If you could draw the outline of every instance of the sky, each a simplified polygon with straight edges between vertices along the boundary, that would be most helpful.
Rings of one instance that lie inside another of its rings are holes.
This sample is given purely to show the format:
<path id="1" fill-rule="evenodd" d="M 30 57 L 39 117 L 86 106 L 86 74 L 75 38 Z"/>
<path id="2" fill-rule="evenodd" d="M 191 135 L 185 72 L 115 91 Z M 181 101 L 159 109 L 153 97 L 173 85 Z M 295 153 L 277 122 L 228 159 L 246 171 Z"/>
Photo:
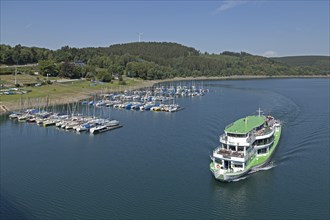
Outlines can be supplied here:
<path id="1" fill-rule="evenodd" d="M 62 0 L 50 1 L 30 1 L 0 0 L 1 6 L 1 34 L 0 40 L 1 44 L 11 45 L 34 46 L 55 50 L 67 45 L 71 47 L 104 47 L 112 45 L 139 41 L 139 33 L 141 33 L 140 40 L 144 42 L 174 42 L 194 48 L 200 51 L 217 54 L 226 51 L 239 52 L 243 51 L 251 54 L 269 57 L 274 57 L 304 55 L 330 55 L 329 34 L 330 27 L 329 22 L 329 0 L 273 0 L 262 0 L 188 1 L 98 1 L 66 1 Z"/>

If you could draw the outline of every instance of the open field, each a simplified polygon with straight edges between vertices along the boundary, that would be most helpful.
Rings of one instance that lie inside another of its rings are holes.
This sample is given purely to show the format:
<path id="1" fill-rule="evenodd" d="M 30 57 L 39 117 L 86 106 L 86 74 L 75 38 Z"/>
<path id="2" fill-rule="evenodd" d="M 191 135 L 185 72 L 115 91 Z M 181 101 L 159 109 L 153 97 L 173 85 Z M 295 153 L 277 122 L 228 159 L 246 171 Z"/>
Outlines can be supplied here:
<path id="1" fill-rule="evenodd" d="M 46 80 L 46 77 L 40 76 L 36 76 L 25 74 L 17 74 L 15 78 L 15 75 L 13 74 L 9 74 L 11 75 L 0 75 L 0 83 L 3 84 L 14 85 L 15 79 L 16 78 L 16 82 L 20 84 L 31 83 L 38 83 L 44 80 Z"/>
<path id="2" fill-rule="evenodd" d="M 97 83 L 85 80 L 70 81 L 63 83 L 56 82 L 57 80 L 60 81 L 60 79 L 50 78 L 48 79 L 54 81 L 53 83 L 35 87 L 36 86 L 20 87 L 20 89 L 30 92 L 24 94 L 4 95 L 0 95 L 0 112 L 11 111 L 19 109 L 20 104 L 20 100 L 29 100 L 30 105 L 25 107 L 33 107 L 35 104 L 35 102 L 30 100 L 37 100 L 44 98 L 49 97 L 50 102 L 58 104 L 62 104 L 67 103 L 74 102 L 78 100 L 85 99 L 89 98 L 96 94 L 103 92 L 110 92 L 123 91 L 129 89 L 139 89 L 137 88 L 152 86 L 154 82 L 149 82 L 136 79 L 125 79 L 125 85 L 120 85 L 118 81 L 114 81 L 110 83 Z M 38 83 L 45 80 L 40 77 L 38 81 L 36 77 L 25 75 L 17 75 L 16 82 L 21 84 L 26 83 Z M 2 75 L 1 78 L 0 83 L 6 85 L 13 85 L 15 75 Z"/>

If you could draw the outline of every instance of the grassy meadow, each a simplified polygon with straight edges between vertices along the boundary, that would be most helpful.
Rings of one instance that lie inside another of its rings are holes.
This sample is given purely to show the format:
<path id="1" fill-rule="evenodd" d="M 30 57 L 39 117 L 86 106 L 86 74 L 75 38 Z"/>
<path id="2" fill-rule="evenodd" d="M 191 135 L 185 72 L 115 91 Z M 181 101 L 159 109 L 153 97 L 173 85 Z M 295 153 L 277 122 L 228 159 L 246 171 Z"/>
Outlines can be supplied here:
<path id="1" fill-rule="evenodd" d="M 120 84 L 119 80 L 114 80 L 109 83 L 105 83 L 93 82 L 86 80 L 81 80 L 62 82 L 60 78 L 49 77 L 53 84 L 46 84 L 39 86 L 23 86 L 18 88 L 23 91 L 28 91 L 26 94 L 0 95 L 0 104 L 7 106 L 10 110 L 17 109 L 18 104 L 20 99 L 27 100 L 36 99 L 49 97 L 50 100 L 53 100 L 58 103 L 65 103 L 79 100 L 81 99 L 90 97 L 94 94 L 105 92 L 116 92 L 140 88 L 148 85 L 151 82 L 146 82 L 142 80 L 136 79 L 124 78 L 125 85 Z M 46 77 L 38 76 L 33 76 L 25 74 L 16 76 L 16 82 L 20 84 L 36 84 L 47 81 Z M 15 75 L 0 75 L 0 83 L 4 86 L 0 89 L 14 88 Z"/>

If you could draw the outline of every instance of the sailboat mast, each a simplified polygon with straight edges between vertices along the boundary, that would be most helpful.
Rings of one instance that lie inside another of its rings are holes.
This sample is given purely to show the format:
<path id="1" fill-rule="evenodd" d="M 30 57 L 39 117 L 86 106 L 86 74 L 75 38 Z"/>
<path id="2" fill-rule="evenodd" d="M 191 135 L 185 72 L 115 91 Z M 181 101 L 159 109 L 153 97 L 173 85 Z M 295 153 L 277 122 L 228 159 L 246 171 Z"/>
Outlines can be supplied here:
<path id="1" fill-rule="evenodd" d="M 16 80 L 17 72 L 17 65 L 15 68 L 15 72 L 14 85 L 18 84 L 17 83 L 17 78 Z"/>

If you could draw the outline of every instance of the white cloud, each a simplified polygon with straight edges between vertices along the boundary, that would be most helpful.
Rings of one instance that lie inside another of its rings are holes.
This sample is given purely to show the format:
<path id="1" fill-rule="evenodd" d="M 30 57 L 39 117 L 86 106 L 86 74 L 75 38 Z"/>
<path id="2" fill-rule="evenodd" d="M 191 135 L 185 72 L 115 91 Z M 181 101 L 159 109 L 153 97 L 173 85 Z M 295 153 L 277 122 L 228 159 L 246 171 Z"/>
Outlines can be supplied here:
<path id="1" fill-rule="evenodd" d="M 278 54 L 274 51 L 269 50 L 269 51 L 264 52 L 262 55 L 262 56 L 267 57 L 276 57 Z"/>
<path id="2" fill-rule="evenodd" d="M 226 0 L 224 1 L 223 1 L 221 6 L 216 9 L 216 13 L 219 13 L 236 7 L 243 4 L 247 3 L 249 1 L 230 0 Z"/>

